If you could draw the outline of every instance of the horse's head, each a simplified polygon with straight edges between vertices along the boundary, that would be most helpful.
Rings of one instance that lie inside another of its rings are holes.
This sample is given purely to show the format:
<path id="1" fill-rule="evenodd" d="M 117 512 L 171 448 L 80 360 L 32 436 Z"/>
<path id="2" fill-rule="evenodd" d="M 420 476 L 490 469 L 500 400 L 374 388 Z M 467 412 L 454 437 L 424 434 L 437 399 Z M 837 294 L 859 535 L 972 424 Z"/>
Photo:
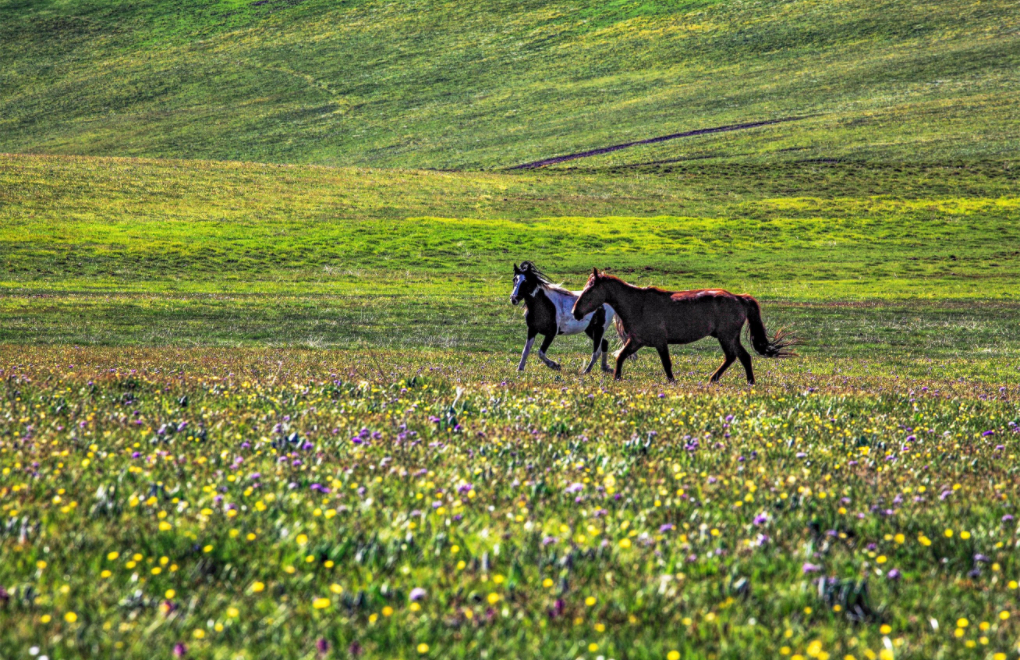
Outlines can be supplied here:
<path id="1" fill-rule="evenodd" d="M 583 290 L 573 306 L 572 313 L 575 319 L 579 320 L 596 310 L 605 303 L 606 297 L 605 290 L 602 285 L 604 281 L 603 277 L 597 270 L 597 268 L 594 268 Z"/>
<path id="2" fill-rule="evenodd" d="M 513 289 L 510 298 L 511 304 L 516 305 L 527 296 L 532 295 L 539 282 L 533 264 L 528 261 L 524 261 L 519 268 L 515 262 L 514 269 Z"/>

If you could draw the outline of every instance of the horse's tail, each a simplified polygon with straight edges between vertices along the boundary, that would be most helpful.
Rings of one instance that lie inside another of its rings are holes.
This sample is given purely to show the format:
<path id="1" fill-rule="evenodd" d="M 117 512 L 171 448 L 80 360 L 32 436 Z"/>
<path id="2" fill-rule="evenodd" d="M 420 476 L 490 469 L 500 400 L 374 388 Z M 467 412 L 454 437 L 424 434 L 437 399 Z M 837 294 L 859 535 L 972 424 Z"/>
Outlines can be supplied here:
<path id="1" fill-rule="evenodd" d="M 625 330 L 623 324 L 622 320 L 620 318 L 619 314 L 614 314 L 613 323 L 618 336 L 621 342 L 625 343 L 628 339 L 628 335 Z"/>
<path id="2" fill-rule="evenodd" d="M 780 358 L 793 357 L 798 355 L 790 349 L 799 344 L 799 340 L 784 329 L 780 329 L 770 338 L 763 323 L 758 302 L 750 295 L 739 296 L 746 309 L 748 329 L 752 346 L 757 353 L 763 356 L 773 358 Z"/>

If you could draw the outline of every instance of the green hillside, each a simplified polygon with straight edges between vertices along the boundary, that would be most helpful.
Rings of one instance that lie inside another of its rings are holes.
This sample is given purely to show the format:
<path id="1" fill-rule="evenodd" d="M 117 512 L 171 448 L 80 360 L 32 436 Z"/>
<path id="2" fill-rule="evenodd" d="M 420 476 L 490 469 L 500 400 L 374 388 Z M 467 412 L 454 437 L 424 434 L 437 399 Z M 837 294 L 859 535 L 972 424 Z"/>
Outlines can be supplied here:
<path id="1" fill-rule="evenodd" d="M 1020 14 L 1011 0 L 923 2 L 919 0 L 776 1 L 651 0 L 592 3 L 476 0 L 472 2 L 275 0 L 151 0 L 131 4 L 108 0 L 0 0 L 0 152 L 115 155 L 429 168 L 499 168 L 562 154 L 678 132 L 736 123 L 795 117 L 800 121 L 631 148 L 573 164 L 600 166 L 695 158 L 762 161 L 828 159 L 931 162 L 1015 159 L 1020 152 L 1020 38 Z"/>
<path id="2" fill-rule="evenodd" d="M 0 343 L 171 344 L 450 347 L 517 352 L 523 331 L 521 311 L 508 303 L 512 262 L 532 258 L 569 286 L 580 287 L 592 266 L 609 267 L 631 281 L 680 288 L 715 286 L 750 292 L 765 301 L 770 324 L 791 325 L 814 343 L 804 349 L 813 354 L 868 355 L 878 347 L 884 355 L 976 357 L 1015 356 L 1020 350 L 1016 283 L 1020 280 L 1020 210 L 1016 168 L 1006 164 L 962 167 L 828 164 L 788 164 L 767 168 L 700 161 L 671 167 L 672 171 L 461 173 L 82 157 L 0 156 Z M 584 337 L 562 340 L 557 350 L 582 347 Z"/>

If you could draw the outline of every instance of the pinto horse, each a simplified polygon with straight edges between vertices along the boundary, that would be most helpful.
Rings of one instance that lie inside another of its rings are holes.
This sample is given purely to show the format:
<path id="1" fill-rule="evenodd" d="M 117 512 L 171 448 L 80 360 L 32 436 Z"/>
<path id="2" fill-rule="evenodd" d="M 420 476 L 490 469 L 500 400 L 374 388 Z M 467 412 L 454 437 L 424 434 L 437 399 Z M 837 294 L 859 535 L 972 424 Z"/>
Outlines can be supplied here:
<path id="1" fill-rule="evenodd" d="M 716 337 L 725 355 L 725 362 L 711 375 L 711 382 L 716 382 L 735 360 L 739 359 L 745 370 L 748 384 L 754 384 L 751 357 L 741 344 L 740 333 L 746 321 L 752 345 L 756 352 L 765 357 L 780 358 L 796 355 L 789 349 L 799 342 L 781 330 L 770 338 L 762 321 L 758 302 L 749 295 L 736 295 L 723 290 L 713 289 L 673 292 L 653 287 L 636 287 L 617 278 L 594 269 L 572 310 L 574 318 L 581 318 L 603 305 L 611 305 L 618 315 L 627 337 L 626 342 L 616 355 L 615 380 L 621 379 L 624 360 L 645 345 L 657 349 L 668 381 L 674 382 L 668 344 L 687 344 L 707 336 Z"/>
<path id="2" fill-rule="evenodd" d="M 540 333 L 546 337 L 538 350 L 539 358 L 552 369 L 559 370 L 561 366 L 546 356 L 546 352 L 557 335 L 571 335 L 583 332 L 593 340 L 594 345 L 591 359 L 583 373 L 588 374 L 601 354 L 602 360 L 602 371 L 612 371 L 607 363 L 608 341 L 604 338 L 605 332 L 615 315 L 614 310 L 608 305 L 595 305 L 588 313 L 577 316 L 570 313 L 579 294 L 553 284 L 531 261 L 524 261 L 519 267 L 514 263 L 514 286 L 509 300 L 514 306 L 523 301 L 526 309 L 525 316 L 528 333 L 527 340 L 517 369 L 522 372 L 536 337 Z"/>

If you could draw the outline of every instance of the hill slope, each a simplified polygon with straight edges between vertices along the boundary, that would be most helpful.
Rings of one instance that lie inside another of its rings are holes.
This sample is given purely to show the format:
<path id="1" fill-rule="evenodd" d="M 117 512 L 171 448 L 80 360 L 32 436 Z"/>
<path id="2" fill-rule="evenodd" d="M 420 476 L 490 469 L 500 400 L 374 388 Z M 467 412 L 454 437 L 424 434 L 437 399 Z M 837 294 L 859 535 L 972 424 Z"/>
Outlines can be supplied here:
<path id="1" fill-rule="evenodd" d="M 274 0 L 150 0 L 146 2 L 0 0 L 0 151 L 172 157 L 436 168 L 497 168 L 613 144 L 713 126 L 798 116 L 802 121 L 636 147 L 586 161 L 598 165 L 694 158 L 801 160 L 813 158 L 896 161 L 1014 159 L 1020 151 L 1015 127 L 1020 119 L 1020 16 L 1010 0 L 944 2 L 851 0 L 835 3 L 803 0 L 748 2 L 702 0 L 474 2 Z"/>

